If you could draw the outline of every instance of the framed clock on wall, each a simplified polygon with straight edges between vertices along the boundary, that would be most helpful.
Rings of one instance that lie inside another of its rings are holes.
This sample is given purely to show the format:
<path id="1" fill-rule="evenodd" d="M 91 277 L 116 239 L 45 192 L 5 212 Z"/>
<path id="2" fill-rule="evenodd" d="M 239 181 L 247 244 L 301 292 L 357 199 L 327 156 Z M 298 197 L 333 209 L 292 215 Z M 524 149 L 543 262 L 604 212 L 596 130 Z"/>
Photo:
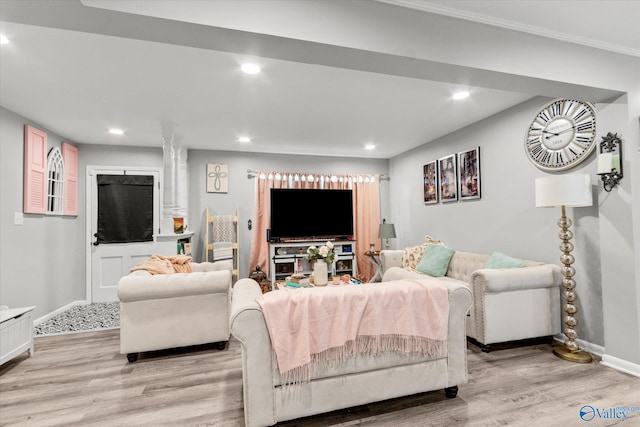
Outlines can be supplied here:
<path id="1" fill-rule="evenodd" d="M 527 131 L 525 139 L 525 151 L 530 161 L 539 168 L 546 171 L 561 171 L 574 167 L 589 157 L 596 145 L 595 141 L 596 127 L 595 107 L 591 103 L 570 99 L 557 99 L 547 104 L 537 113 Z"/>

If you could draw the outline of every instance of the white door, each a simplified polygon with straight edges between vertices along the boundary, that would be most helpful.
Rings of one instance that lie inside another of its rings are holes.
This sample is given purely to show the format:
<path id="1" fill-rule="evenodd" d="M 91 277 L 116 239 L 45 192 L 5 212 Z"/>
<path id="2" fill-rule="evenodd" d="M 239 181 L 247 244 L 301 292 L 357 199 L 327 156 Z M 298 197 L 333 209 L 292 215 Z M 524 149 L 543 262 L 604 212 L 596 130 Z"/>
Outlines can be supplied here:
<path id="1" fill-rule="evenodd" d="M 120 278 L 125 275 L 129 274 L 131 268 L 139 262 L 147 259 L 155 253 L 155 244 L 153 240 L 149 241 L 125 243 L 97 243 L 96 233 L 98 232 L 98 175 L 136 175 L 149 176 L 153 178 L 153 234 L 159 233 L 160 194 L 159 190 L 160 168 L 139 168 L 87 166 L 87 209 L 90 222 L 87 226 L 87 230 L 89 238 L 89 253 L 87 267 L 88 286 L 87 291 L 87 300 L 91 302 L 109 302 L 118 301 L 117 292 L 117 285 Z M 103 216 L 100 221 L 113 221 L 113 219 Z"/>

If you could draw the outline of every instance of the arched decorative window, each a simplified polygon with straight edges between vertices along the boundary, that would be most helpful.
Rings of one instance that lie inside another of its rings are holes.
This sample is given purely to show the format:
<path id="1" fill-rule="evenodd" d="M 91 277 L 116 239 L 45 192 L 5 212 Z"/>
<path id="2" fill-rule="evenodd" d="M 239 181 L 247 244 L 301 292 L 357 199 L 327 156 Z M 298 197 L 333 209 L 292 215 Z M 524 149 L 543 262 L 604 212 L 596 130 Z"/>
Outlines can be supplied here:
<path id="1" fill-rule="evenodd" d="M 48 159 L 47 166 L 47 214 L 63 214 L 64 182 L 64 161 L 60 149 L 57 147 L 53 147 L 49 152 L 47 158 Z"/>
<path id="2" fill-rule="evenodd" d="M 23 207 L 24 213 L 34 214 L 67 215 L 78 216 L 78 148 L 63 141 L 60 148 L 54 147 L 47 152 L 47 134 L 40 130 L 29 125 L 25 125 L 24 140 L 24 166 Z"/>

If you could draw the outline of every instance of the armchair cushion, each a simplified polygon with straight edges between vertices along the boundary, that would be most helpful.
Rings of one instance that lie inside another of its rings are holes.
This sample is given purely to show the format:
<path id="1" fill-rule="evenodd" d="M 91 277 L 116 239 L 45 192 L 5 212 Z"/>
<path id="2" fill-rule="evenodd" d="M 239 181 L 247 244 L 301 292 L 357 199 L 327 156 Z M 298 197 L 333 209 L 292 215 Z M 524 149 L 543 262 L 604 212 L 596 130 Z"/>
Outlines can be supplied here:
<path id="1" fill-rule="evenodd" d="M 455 251 L 444 246 L 433 244 L 427 244 L 420 262 L 416 268 L 420 272 L 425 273 L 433 277 L 443 277 L 446 273 L 452 257 Z"/>
<path id="2" fill-rule="evenodd" d="M 507 268 L 521 268 L 525 267 L 525 263 L 522 260 L 514 258 L 499 252 L 493 252 L 485 264 L 484 268 L 492 269 Z"/>

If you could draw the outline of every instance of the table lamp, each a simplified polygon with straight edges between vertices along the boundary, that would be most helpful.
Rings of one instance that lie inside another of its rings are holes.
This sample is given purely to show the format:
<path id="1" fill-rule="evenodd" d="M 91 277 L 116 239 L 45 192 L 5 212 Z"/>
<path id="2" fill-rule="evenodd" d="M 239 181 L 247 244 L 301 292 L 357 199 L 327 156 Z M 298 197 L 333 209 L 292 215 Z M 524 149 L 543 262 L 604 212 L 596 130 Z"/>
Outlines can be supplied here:
<path id="1" fill-rule="evenodd" d="M 391 238 L 396 238 L 395 228 L 393 224 L 387 224 L 385 219 L 383 219 L 383 223 L 379 226 L 379 239 L 385 239 L 385 249 L 390 249 L 389 240 Z"/>

